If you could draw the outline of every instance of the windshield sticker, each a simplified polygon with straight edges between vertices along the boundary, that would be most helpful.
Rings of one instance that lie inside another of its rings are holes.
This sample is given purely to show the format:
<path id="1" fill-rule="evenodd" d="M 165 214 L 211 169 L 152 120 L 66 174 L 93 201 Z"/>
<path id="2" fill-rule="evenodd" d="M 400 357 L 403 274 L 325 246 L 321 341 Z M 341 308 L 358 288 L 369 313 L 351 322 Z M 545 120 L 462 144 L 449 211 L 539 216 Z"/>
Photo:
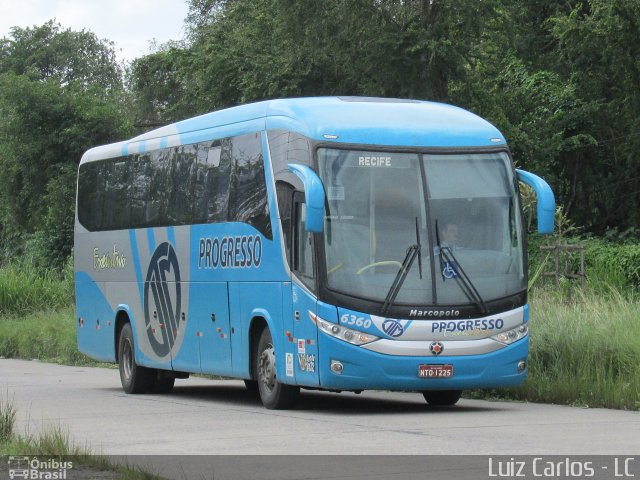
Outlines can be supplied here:
<path id="1" fill-rule="evenodd" d="M 443 280 L 450 279 L 452 279 L 458 276 L 457 270 L 456 266 L 454 262 L 445 261 L 444 264 L 442 273 L 443 277 Z"/>
<path id="2" fill-rule="evenodd" d="M 392 161 L 391 157 L 383 156 L 358 156 L 358 166 L 377 167 L 392 167 Z"/>
<path id="3" fill-rule="evenodd" d="M 370 169 L 374 170 L 383 169 L 411 169 L 417 171 L 417 162 L 418 158 L 416 154 L 393 153 L 371 152 L 353 152 L 340 160 L 340 168 L 347 168 Z M 334 182 L 326 182 L 330 184 Z"/>
<path id="4" fill-rule="evenodd" d="M 335 201 L 340 201 L 345 200 L 345 191 L 344 186 L 340 185 L 332 185 L 327 188 L 327 194 L 328 200 Z"/>
<path id="5" fill-rule="evenodd" d="M 475 332 L 491 330 L 501 330 L 504 326 L 504 320 L 500 318 L 496 319 L 479 319 L 473 320 L 451 321 L 433 322 L 431 326 L 431 333 L 439 332 L 441 333 L 462 332 L 474 331 Z"/>

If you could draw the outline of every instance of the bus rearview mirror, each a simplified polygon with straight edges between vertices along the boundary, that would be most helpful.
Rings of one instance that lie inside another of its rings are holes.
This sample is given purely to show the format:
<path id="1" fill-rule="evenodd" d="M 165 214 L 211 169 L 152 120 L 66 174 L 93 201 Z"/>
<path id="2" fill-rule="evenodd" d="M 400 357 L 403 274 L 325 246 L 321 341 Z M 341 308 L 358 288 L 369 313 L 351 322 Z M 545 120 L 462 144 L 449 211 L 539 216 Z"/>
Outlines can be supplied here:
<path id="1" fill-rule="evenodd" d="M 524 170 L 516 169 L 518 180 L 532 187 L 536 193 L 537 197 L 537 212 L 538 234 L 552 234 L 554 230 L 555 208 L 555 199 L 552 191 L 547 182 L 540 177 Z"/>
<path id="2" fill-rule="evenodd" d="M 306 216 L 305 227 L 308 232 L 319 233 L 323 232 L 324 216 L 325 192 L 321 181 L 316 173 L 307 166 L 296 164 L 288 164 L 289 170 L 298 176 L 303 181 L 306 207 Z"/>

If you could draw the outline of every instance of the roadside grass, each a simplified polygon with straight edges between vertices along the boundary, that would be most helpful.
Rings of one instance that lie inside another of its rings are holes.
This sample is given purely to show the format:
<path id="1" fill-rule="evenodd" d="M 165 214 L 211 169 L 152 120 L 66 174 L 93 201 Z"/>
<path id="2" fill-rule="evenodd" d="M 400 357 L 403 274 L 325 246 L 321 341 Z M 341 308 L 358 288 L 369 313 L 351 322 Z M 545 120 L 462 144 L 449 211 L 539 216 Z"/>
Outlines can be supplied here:
<path id="1" fill-rule="evenodd" d="M 43 310 L 63 308 L 73 303 L 74 294 L 73 273 L 72 267 L 67 267 L 61 272 L 50 270 L 42 270 L 29 265 L 7 265 L 0 268 L 0 315 L 23 315 L 31 312 Z"/>
<path id="2" fill-rule="evenodd" d="M 529 378 L 519 394 L 526 400 L 636 410 L 640 410 L 640 300 L 634 295 L 625 295 L 613 288 L 609 288 L 606 296 L 589 292 L 589 286 L 584 294 L 580 289 L 569 298 L 552 290 L 535 291 L 531 300 L 531 346 Z"/>
<path id="3" fill-rule="evenodd" d="M 97 365 L 97 363 L 77 351 L 75 336 L 75 325 L 73 304 L 74 298 L 73 266 L 71 262 L 67 263 L 62 271 L 46 270 L 38 268 L 27 262 L 20 264 L 9 264 L 0 268 L 0 357 L 25 359 L 73 365 Z"/>
<path id="4" fill-rule="evenodd" d="M 524 385 L 518 388 L 475 392 L 471 395 L 477 397 L 490 396 L 536 402 L 564 404 L 588 407 L 601 407 L 632 410 L 640 410 L 640 298 L 632 293 L 625 295 L 611 287 L 607 288 L 608 295 L 603 295 L 588 287 L 583 291 L 576 287 L 556 288 L 547 287 L 533 289 L 530 298 L 531 315 L 530 324 L 530 348 L 528 376 Z"/>
<path id="5" fill-rule="evenodd" d="M 99 364 L 79 352 L 76 345 L 74 311 L 72 307 L 67 306 L 54 309 L 40 311 L 19 316 L 7 314 L 0 316 L 0 356 L 7 358 L 16 358 L 72 365 L 94 366 Z"/>
<path id="6" fill-rule="evenodd" d="M 8 400 L 8 391 L 5 400 L 0 396 L 0 444 L 10 441 L 12 437 L 15 423 L 16 413 L 17 413 L 12 401 Z"/>
<path id="7" fill-rule="evenodd" d="M 71 463 L 73 473 L 80 476 L 72 478 L 92 478 L 98 473 L 100 478 L 127 480 L 162 480 L 162 477 L 143 471 L 138 468 L 119 465 L 113 463 L 106 457 L 92 454 L 88 448 L 83 448 L 76 445 L 71 441 L 69 434 L 60 427 L 53 427 L 36 435 L 19 435 L 15 431 L 16 410 L 11 400 L 4 399 L 0 395 L 0 456 L 36 456 L 42 461 L 54 459 L 59 463 L 64 462 Z M 67 478 L 66 477 L 43 477 L 46 478 Z"/>

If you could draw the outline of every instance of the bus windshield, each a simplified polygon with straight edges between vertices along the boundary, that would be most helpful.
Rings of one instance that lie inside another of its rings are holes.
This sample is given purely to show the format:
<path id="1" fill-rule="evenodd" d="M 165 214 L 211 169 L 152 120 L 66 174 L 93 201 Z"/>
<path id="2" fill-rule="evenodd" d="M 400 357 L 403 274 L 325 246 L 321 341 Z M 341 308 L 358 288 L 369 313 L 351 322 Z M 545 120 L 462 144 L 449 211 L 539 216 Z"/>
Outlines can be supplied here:
<path id="1" fill-rule="evenodd" d="M 395 300 L 395 304 L 412 305 L 462 305 L 489 301 L 521 292 L 526 288 L 523 262 L 520 211 L 510 159 L 505 152 L 448 154 L 356 150 L 320 148 L 318 152 L 319 172 L 327 194 L 324 245 L 328 289 L 383 303 L 409 250 L 419 247 L 418 258 L 412 265 Z M 479 294 L 479 298 L 468 295 L 469 285 Z"/>

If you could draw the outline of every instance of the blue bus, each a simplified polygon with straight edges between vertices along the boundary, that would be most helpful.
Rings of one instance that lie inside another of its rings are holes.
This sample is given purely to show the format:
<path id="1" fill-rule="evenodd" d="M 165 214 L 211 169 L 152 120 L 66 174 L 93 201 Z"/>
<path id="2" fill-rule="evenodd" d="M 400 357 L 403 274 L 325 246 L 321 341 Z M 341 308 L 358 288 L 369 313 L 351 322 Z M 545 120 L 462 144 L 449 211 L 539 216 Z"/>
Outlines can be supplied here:
<path id="1" fill-rule="evenodd" d="M 168 125 L 123 142 L 93 148 L 84 154 L 79 165 L 74 249 L 78 348 L 99 361 L 117 362 L 125 393 L 169 392 L 177 379 L 198 373 L 242 379 L 268 409 L 293 407 L 301 388 L 357 392 L 367 389 L 417 391 L 432 405 L 455 405 L 464 389 L 513 386 L 522 383 L 527 371 L 528 340 L 527 261 L 518 181 L 536 190 L 539 233 L 553 231 L 554 197 L 546 182 L 533 174 L 515 169 L 505 139 L 494 126 L 470 112 L 449 105 L 415 100 L 351 97 L 270 100 L 226 109 Z"/>

